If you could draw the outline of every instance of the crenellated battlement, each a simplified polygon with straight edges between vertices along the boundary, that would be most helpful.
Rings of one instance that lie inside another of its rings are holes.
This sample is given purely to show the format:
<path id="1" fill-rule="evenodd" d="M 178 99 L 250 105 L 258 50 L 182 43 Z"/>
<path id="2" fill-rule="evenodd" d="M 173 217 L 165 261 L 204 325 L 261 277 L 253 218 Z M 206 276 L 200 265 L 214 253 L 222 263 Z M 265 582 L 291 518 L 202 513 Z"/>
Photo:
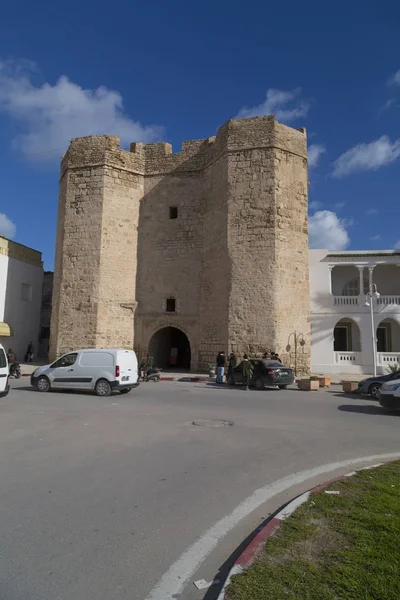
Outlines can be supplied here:
<path id="1" fill-rule="evenodd" d="M 183 141 L 181 151 L 174 152 L 171 144 L 164 142 L 146 144 L 139 142 L 131 143 L 129 151 L 121 149 L 119 136 L 99 135 L 73 139 L 61 164 L 61 177 L 67 168 L 73 169 L 88 166 L 108 165 L 145 175 L 177 171 L 191 171 L 204 169 L 224 152 L 234 152 L 242 149 L 274 147 L 307 158 L 305 129 L 294 129 L 281 124 L 273 116 L 245 119 L 233 119 L 228 121 L 218 129 L 216 136 L 195 140 Z"/>

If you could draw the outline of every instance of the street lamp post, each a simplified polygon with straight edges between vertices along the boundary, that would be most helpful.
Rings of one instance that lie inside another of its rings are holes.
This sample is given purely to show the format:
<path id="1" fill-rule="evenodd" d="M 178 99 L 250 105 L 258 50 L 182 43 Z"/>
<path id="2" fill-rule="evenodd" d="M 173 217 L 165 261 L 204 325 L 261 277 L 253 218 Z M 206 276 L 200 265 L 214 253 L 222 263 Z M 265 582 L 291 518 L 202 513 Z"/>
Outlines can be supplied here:
<path id="1" fill-rule="evenodd" d="M 366 295 L 366 300 L 364 306 L 370 308 L 371 326 L 372 332 L 372 339 L 373 361 L 373 376 L 376 377 L 377 373 L 377 352 L 376 333 L 374 321 L 374 310 L 373 303 L 374 299 L 377 300 L 380 296 L 376 284 L 370 283 L 369 291 Z"/>

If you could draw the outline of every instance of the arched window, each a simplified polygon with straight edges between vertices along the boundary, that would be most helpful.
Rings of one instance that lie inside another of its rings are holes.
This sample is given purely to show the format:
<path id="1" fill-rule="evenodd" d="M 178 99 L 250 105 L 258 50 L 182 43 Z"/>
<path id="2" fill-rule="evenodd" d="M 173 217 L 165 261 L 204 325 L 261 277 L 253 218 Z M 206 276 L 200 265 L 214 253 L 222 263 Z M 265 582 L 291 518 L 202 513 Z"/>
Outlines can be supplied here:
<path id="1" fill-rule="evenodd" d="M 360 283 L 359 276 L 348 281 L 344 286 L 342 292 L 342 296 L 356 296 L 360 295 Z M 369 285 L 368 280 L 364 279 L 364 294 L 368 293 Z"/>

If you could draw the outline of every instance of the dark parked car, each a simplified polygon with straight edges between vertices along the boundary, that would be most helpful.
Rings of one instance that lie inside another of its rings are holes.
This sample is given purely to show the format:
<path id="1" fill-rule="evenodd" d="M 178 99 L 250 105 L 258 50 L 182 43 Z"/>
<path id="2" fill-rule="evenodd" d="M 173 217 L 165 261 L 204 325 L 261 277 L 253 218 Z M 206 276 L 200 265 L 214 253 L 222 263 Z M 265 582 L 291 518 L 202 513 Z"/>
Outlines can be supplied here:
<path id="1" fill-rule="evenodd" d="M 398 379 L 400 379 L 400 372 L 396 373 L 391 373 L 386 375 L 368 378 L 361 381 L 360 380 L 357 392 L 364 394 L 372 395 L 376 399 L 378 399 L 380 387 L 385 383 Z"/>
<path id="2" fill-rule="evenodd" d="M 250 384 L 253 387 L 259 390 L 265 389 L 265 387 L 271 386 L 283 389 L 294 382 L 293 370 L 279 362 L 271 360 L 251 360 L 253 367 L 253 375 Z M 238 365 L 228 380 L 228 384 L 231 385 L 239 384 L 243 385 L 243 380 L 242 373 Z"/>

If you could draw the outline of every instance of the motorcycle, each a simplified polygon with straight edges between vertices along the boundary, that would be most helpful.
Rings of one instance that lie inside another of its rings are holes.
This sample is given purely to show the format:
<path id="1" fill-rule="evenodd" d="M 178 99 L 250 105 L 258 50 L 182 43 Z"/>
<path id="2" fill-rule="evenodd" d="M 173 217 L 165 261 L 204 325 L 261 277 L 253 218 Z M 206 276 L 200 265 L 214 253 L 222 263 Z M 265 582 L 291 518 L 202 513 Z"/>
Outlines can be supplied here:
<path id="1" fill-rule="evenodd" d="M 152 368 L 147 370 L 147 372 L 143 375 L 144 374 L 140 374 L 139 381 L 148 382 L 150 381 L 155 382 L 159 382 L 161 377 L 160 369 L 156 368 Z"/>
<path id="2" fill-rule="evenodd" d="M 19 363 L 11 363 L 9 367 L 9 377 L 13 378 L 18 379 L 20 378 L 22 374 L 21 372 L 21 368 Z"/>

